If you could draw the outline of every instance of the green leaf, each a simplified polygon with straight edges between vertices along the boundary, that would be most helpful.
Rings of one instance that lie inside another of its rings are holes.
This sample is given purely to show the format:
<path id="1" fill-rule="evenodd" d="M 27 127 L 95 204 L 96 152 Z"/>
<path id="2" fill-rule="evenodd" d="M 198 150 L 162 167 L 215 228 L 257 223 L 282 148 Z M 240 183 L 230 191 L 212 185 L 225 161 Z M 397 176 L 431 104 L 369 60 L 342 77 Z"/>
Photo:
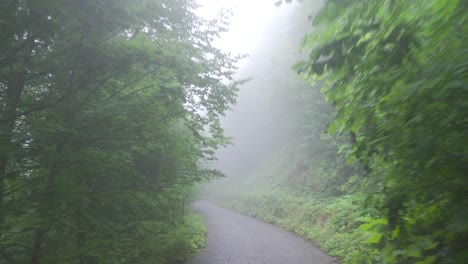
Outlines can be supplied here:
<path id="1" fill-rule="evenodd" d="M 372 244 L 376 244 L 380 242 L 382 238 L 382 234 L 378 233 L 376 233 L 371 236 L 371 237 L 366 240 L 365 239 L 365 243 Z"/>

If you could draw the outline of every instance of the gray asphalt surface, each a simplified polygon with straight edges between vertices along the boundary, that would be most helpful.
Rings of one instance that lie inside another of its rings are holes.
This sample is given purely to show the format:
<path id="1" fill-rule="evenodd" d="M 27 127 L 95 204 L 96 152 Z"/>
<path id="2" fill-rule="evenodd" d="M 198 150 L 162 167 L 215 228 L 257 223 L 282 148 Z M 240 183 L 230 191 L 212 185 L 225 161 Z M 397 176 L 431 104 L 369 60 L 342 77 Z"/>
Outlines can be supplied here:
<path id="1" fill-rule="evenodd" d="M 208 230 L 207 243 L 207 247 L 200 253 L 187 260 L 184 264 L 330 264 L 340 263 L 313 245 L 313 243 L 272 225 L 224 208 L 215 204 L 205 201 L 199 201 L 194 206 L 194 210 L 204 216 Z"/>

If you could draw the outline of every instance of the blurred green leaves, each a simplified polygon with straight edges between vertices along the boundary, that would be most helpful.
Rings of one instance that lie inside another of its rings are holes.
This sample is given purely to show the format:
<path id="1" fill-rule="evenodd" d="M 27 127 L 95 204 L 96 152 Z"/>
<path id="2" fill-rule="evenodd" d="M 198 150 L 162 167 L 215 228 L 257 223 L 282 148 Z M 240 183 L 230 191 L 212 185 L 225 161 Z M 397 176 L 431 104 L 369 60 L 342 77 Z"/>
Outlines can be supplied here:
<path id="1" fill-rule="evenodd" d="M 317 28 L 304 38 L 303 49 L 309 52 L 309 59 L 296 65 L 296 69 L 309 82 L 321 82 L 327 84 L 322 90 L 328 100 L 336 106 L 335 120 L 330 127 L 331 131 L 343 130 L 357 134 L 357 140 L 349 154 L 352 160 L 370 168 L 371 176 L 383 183 L 378 189 L 366 185 L 362 192 L 380 192 L 381 199 L 373 199 L 372 206 L 380 209 L 380 215 L 389 219 L 389 227 L 375 227 L 376 233 L 370 242 L 381 244 L 380 233 L 387 238 L 384 242 L 387 263 L 394 261 L 430 263 L 453 263 L 462 256 L 468 229 L 458 230 L 457 234 L 450 230 L 451 219 L 466 207 L 467 180 L 465 167 L 467 163 L 464 146 L 468 145 L 466 134 L 468 107 L 465 101 L 468 78 L 466 39 L 468 13 L 466 4 L 461 1 L 337 1 L 329 0 L 314 22 Z M 415 248 L 410 245 L 420 245 Z"/>

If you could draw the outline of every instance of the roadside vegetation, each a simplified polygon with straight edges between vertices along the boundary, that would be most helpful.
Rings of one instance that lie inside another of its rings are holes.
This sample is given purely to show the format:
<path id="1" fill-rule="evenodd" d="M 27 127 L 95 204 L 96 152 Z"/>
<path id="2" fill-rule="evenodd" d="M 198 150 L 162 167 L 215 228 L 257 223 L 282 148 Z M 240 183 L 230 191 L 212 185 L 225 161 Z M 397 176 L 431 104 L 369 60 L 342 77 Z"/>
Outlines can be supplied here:
<path id="1" fill-rule="evenodd" d="M 240 183 L 229 178 L 209 188 L 208 196 L 248 214 L 285 227 L 313 240 L 332 255 L 338 256 L 346 263 L 466 263 L 468 259 L 468 203 L 468 180 L 466 173 L 467 122 L 468 52 L 466 48 L 468 7 L 464 1 L 451 0 L 411 1 L 354 1 L 328 0 L 314 21 L 312 31 L 304 37 L 302 47 L 308 57 L 294 67 L 310 87 L 302 93 L 304 108 L 297 124 L 299 133 L 296 138 L 280 147 L 246 177 Z M 319 89 L 324 96 L 323 100 L 318 93 Z"/>
<path id="2" fill-rule="evenodd" d="M 200 216 L 189 213 L 195 185 L 223 175 L 210 167 L 219 147 L 229 144 L 230 138 L 225 136 L 220 119 L 235 102 L 241 81 L 234 81 L 236 58 L 211 45 L 227 25 L 223 19 L 208 21 L 197 16 L 195 0 L 41 0 L 1 0 L 0 5 L 0 263 L 124 264 L 129 263 L 173 264 L 203 247 L 206 229 Z M 468 186 L 467 167 L 468 65 L 467 32 L 468 4 L 461 0 L 327 0 L 319 14 L 310 14 L 311 23 L 302 43 L 303 58 L 296 54 L 298 44 L 293 42 L 305 24 L 295 17 L 289 21 L 294 26 L 282 31 L 283 20 L 273 25 L 271 32 L 281 33 L 281 41 L 266 41 L 250 68 L 265 74 L 249 83 L 261 88 L 251 93 L 254 97 L 244 103 L 249 106 L 239 119 L 248 150 L 229 160 L 233 172 L 244 172 L 210 186 L 207 196 L 248 214 L 284 227 L 317 242 L 320 247 L 347 263 L 379 263 L 455 264 L 468 263 Z M 310 0 L 314 11 L 322 3 Z M 268 60 L 270 65 L 255 62 L 257 58 Z M 303 82 L 291 78 L 293 71 Z"/>
<path id="3" fill-rule="evenodd" d="M 0 5 L 0 263 L 70 263 L 91 264 L 140 263 L 163 264 L 181 260 L 204 245 L 205 228 L 201 218 L 189 213 L 194 184 L 220 175 L 208 167 L 215 149 L 229 140 L 223 136 L 218 117 L 235 101 L 236 85 L 232 80 L 236 58 L 232 58 L 210 44 L 224 28 L 221 23 L 203 20 L 195 15 L 196 2 L 187 0 L 101 0 L 27 1 L 1 0 Z"/>

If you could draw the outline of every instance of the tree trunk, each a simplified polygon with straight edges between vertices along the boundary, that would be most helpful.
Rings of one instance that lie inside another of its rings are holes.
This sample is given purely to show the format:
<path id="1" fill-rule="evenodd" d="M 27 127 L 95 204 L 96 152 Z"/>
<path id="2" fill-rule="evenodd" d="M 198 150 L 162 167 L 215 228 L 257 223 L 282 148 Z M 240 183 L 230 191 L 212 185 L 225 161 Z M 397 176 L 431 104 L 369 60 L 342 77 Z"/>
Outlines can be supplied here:
<path id="1" fill-rule="evenodd" d="M 33 264 L 39 264 L 40 262 L 40 254 L 42 241 L 45 234 L 45 229 L 40 229 L 42 230 L 38 230 L 35 236 L 33 246 L 33 250 L 31 256 L 30 263 Z"/>
<path id="2" fill-rule="evenodd" d="M 42 222 L 42 226 L 37 230 L 33 243 L 33 249 L 31 255 L 31 259 L 30 264 L 40 264 L 40 259 L 43 241 L 48 229 L 47 227 L 48 223 L 47 222 L 49 217 L 48 213 L 50 208 L 44 207 L 40 212 L 40 217 Z M 57 144 L 53 154 L 54 156 L 54 161 L 49 169 L 49 173 L 47 179 L 46 191 L 44 201 L 52 201 L 55 197 L 55 182 L 58 175 L 58 170 L 61 163 L 60 156 L 61 158 L 63 147 L 63 143 Z"/>

